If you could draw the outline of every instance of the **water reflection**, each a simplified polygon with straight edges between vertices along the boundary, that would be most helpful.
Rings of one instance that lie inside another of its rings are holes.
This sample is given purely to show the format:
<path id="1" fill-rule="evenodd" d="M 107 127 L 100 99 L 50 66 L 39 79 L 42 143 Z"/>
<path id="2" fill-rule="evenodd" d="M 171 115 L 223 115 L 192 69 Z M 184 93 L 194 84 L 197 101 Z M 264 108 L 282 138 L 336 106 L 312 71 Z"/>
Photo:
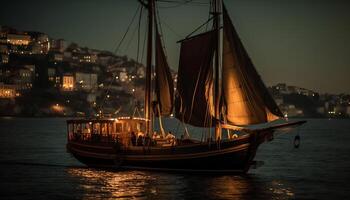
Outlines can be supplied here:
<path id="1" fill-rule="evenodd" d="M 171 174 L 141 171 L 121 171 L 117 172 L 91 169 L 87 168 L 70 168 L 66 171 L 73 179 L 77 180 L 78 186 L 78 191 L 82 191 L 82 199 L 110 198 L 133 199 L 145 198 L 148 199 L 213 199 L 289 199 L 294 198 L 294 194 L 291 188 L 284 185 L 281 181 L 262 178 L 256 175 L 242 176 L 210 176 Z"/>

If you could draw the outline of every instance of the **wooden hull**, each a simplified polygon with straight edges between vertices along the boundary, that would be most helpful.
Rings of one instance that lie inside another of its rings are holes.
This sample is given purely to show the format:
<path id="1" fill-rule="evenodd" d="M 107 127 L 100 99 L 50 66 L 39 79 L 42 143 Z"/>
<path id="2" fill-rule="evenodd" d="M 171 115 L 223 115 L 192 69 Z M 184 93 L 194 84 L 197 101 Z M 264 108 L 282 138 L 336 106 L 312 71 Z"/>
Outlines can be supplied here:
<path id="1" fill-rule="evenodd" d="M 264 139 L 262 135 L 250 134 L 231 141 L 224 141 L 219 144 L 213 143 L 200 143 L 188 145 L 182 145 L 171 147 L 131 147 L 127 149 L 119 149 L 112 145 L 100 144 L 87 144 L 75 142 L 68 142 L 67 147 L 68 151 L 76 158 L 83 163 L 91 167 L 104 167 L 119 169 L 138 169 L 147 170 L 188 172 L 243 173 L 248 171 L 259 145 Z"/>

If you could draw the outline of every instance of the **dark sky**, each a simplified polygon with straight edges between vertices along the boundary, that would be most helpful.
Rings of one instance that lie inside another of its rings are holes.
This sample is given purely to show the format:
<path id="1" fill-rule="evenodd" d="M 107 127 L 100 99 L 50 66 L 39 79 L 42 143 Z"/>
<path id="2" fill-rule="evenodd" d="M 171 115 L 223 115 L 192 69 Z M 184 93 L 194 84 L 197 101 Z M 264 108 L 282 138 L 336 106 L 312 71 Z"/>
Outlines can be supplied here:
<path id="1" fill-rule="evenodd" d="M 268 85 L 284 82 L 290 85 L 300 86 L 321 92 L 338 93 L 350 93 L 350 1 L 339 0 L 225 0 L 228 11 L 247 50 L 261 76 Z M 126 29 L 139 4 L 136 0 L 57 0 L 53 1 L 31 0 L 6 0 L 1 2 L 0 9 L 0 25 L 8 25 L 21 30 L 34 30 L 44 32 L 55 38 L 63 38 L 67 40 L 76 42 L 80 45 L 98 49 L 114 51 L 118 42 Z M 179 45 L 175 43 L 191 32 L 208 18 L 208 0 L 193 0 L 201 3 L 191 3 L 181 6 L 171 3 L 159 3 L 159 9 L 167 52 L 171 67 L 177 69 Z M 137 31 L 132 38 L 132 34 L 137 27 L 135 23 L 118 53 L 136 59 Z M 145 14 L 142 21 L 146 20 Z"/>

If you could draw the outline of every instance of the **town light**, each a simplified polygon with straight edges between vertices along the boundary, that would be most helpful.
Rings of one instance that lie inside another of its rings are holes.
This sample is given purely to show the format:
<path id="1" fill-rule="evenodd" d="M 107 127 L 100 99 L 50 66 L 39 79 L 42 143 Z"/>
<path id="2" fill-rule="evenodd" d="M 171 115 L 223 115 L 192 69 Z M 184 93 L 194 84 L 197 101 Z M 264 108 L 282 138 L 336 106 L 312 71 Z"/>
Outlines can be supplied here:
<path id="1" fill-rule="evenodd" d="M 58 104 L 56 104 L 52 106 L 52 110 L 55 112 L 63 112 L 64 108 Z"/>

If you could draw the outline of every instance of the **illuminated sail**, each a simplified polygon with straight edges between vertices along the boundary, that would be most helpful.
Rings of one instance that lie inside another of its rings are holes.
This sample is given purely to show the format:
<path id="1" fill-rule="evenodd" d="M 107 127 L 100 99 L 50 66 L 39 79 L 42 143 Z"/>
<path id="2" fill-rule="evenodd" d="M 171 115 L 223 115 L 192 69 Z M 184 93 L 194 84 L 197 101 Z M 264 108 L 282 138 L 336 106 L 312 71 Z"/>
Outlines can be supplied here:
<path id="1" fill-rule="evenodd" d="M 266 88 L 247 53 L 224 7 L 223 18 L 224 27 L 223 36 L 223 52 L 222 79 L 223 95 L 226 106 L 226 118 L 229 123 L 236 125 L 247 125 L 268 122 L 277 119 L 283 115 Z"/>

